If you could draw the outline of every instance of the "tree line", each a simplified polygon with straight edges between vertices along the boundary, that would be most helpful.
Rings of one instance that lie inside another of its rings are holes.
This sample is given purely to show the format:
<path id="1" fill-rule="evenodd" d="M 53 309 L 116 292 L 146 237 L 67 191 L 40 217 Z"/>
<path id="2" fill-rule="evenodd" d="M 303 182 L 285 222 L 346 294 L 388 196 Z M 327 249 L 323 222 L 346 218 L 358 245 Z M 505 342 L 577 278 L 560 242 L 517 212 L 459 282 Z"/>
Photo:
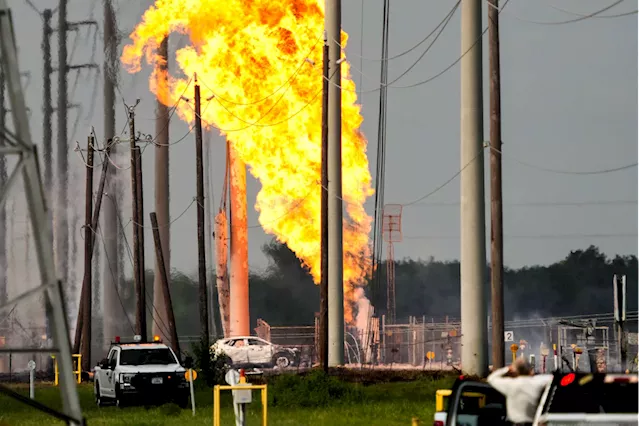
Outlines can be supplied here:
<path id="1" fill-rule="evenodd" d="M 547 266 L 528 266 L 516 269 L 506 268 L 504 274 L 506 319 L 526 318 L 533 316 L 564 316 L 613 312 L 612 274 L 627 275 L 627 310 L 632 311 L 638 310 L 638 258 L 634 255 L 620 255 L 610 258 L 593 245 L 587 248 L 571 251 L 564 259 Z M 272 325 L 312 325 L 315 313 L 319 310 L 319 290 L 293 253 L 284 245 L 274 240 L 263 246 L 262 250 L 269 260 L 269 266 L 263 271 L 250 273 L 250 300 L 251 322 L 254 326 L 260 317 Z M 460 317 L 460 261 L 437 261 L 433 257 L 427 260 L 404 259 L 396 261 L 396 314 L 398 321 L 414 316 L 431 318 Z M 199 329 L 197 278 L 179 271 L 171 273 L 171 291 L 179 335 L 195 335 Z M 383 314 L 386 306 L 386 266 L 381 265 L 377 275 L 380 279 L 372 279 L 366 288 L 367 295 L 372 301 L 378 315 Z M 134 309 L 133 291 L 123 301 L 127 310 L 132 313 Z M 490 270 L 487 266 L 487 304 L 489 299 Z M 147 271 L 147 282 L 153 282 L 153 272 Z M 125 282 L 126 286 L 133 288 L 133 282 Z M 208 279 L 215 280 L 213 273 Z M 152 292 L 152 286 L 146 286 Z"/>

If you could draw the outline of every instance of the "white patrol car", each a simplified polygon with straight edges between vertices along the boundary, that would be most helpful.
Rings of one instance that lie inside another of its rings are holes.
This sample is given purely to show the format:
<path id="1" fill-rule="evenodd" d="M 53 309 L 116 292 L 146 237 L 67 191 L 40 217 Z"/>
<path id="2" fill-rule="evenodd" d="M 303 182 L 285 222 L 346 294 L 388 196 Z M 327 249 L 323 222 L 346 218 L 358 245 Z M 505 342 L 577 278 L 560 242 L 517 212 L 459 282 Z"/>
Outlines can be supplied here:
<path id="1" fill-rule="evenodd" d="M 173 401 L 183 408 L 188 405 L 189 391 L 189 384 L 185 378 L 185 368 L 179 364 L 177 357 L 171 348 L 161 342 L 158 336 L 154 337 L 154 343 L 147 343 L 141 342 L 140 336 L 134 336 L 134 342 L 120 342 L 119 336 L 111 345 L 107 358 L 103 359 L 95 368 L 94 377 L 94 392 L 96 404 L 101 407 L 110 401 L 121 408 L 134 401 L 157 402 Z"/>
<path id="2" fill-rule="evenodd" d="M 235 366 L 264 366 L 280 368 L 285 368 L 295 366 L 299 359 L 299 350 L 296 348 L 288 348 L 273 344 L 265 340 L 255 336 L 238 336 L 219 340 L 211 346 L 211 351 L 214 356 L 218 357 L 222 356 L 226 359 L 226 363 Z"/>

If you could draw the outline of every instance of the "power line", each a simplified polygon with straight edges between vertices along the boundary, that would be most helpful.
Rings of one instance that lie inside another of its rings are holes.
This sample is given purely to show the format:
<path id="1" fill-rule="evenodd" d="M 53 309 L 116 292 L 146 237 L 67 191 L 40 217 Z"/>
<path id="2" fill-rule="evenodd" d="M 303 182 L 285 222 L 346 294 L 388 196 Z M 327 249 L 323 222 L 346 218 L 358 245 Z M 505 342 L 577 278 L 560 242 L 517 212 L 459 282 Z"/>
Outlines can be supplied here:
<path id="1" fill-rule="evenodd" d="M 639 13 L 637 9 L 632 11 L 626 12 L 610 15 L 602 15 L 590 16 L 596 18 L 616 18 L 626 16 Z M 587 17 L 588 15 L 576 12 L 571 11 L 566 9 L 560 8 L 552 4 L 548 4 L 548 6 L 554 9 L 571 15 L 583 17 Z"/>
<path id="2" fill-rule="evenodd" d="M 592 201 L 541 201 L 521 202 L 503 203 L 503 206 L 520 207 L 574 207 L 597 206 L 604 206 L 609 207 L 615 205 L 633 205 L 637 206 L 639 200 L 596 200 Z M 459 201 L 455 202 L 433 202 L 417 203 L 412 205 L 418 207 L 452 207 L 461 205 Z"/>
<path id="3" fill-rule="evenodd" d="M 377 91 L 383 88 L 394 87 L 393 84 L 398 81 L 412 70 L 426 55 L 431 49 L 445 29 L 453 17 L 462 0 L 458 0 L 454 6 L 449 12 L 429 35 L 430 36 L 437 31 L 437 33 L 432 41 L 418 58 L 406 69 L 397 77 L 390 82 L 383 81 L 377 83 L 381 86 L 374 91 Z M 351 65 L 352 68 L 368 79 L 374 81 L 376 80 L 367 76 L 363 71 L 358 69 Z M 383 55 L 382 62 L 386 62 Z M 335 43 L 340 45 L 336 39 Z"/>
<path id="4" fill-rule="evenodd" d="M 578 22 L 583 21 L 587 19 L 594 18 L 598 15 L 606 11 L 623 2 L 625 0 L 616 0 L 615 2 L 609 5 L 590 14 L 584 15 L 574 19 L 561 21 L 551 22 L 538 21 L 522 18 L 515 14 L 509 11 L 508 13 L 516 19 L 523 22 L 546 26 L 561 25 L 569 24 Z M 491 7 L 497 7 L 487 1 L 487 4 Z"/>
<path id="5" fill-rule="evenodd" d="M 460 62 L 464 56 L 465 56 L 473 49 L 475 45 L 481 41 L 484 35 L 488 30 L 487 26 L 480 35 L 472 45 L 461 55 L 452 63 L 438 73 L 427 79 L 408 85 L 401 86 L 393 85 L 389 85 L 386 87 L 393 87 L 391 88 L 401 89 L 412 88 L 429 83 L 447 72 Z M 347 88 L 340 86 L 342 90 L 348 91 L 360 94 L 373 93 L 380 90 L 380 87 L 374 89 L 362 90 L 355 90 Z M 500 14 L 509 2 L 511 0 L 506 0 L 503 4 L 499 11 Z"/>
<path id="6" fill-rule="evenodd" d="M 613 168 L 603 169 L 599 170 L 583 171 L 575 171 L 556 169 L 548 168 L 536 165 L 519 160 L 509 155 L 504 153 L 503 151 L 493 147 L 488 147 L 492 150 L 499 153 L 504 157 L 508 158 L 517 163 L 528 167 L 542 171 L 559 174 L 576 175 L 595 175 L 611 173 L 620 171 L 632 168 L 638 166 L 638 162 L 636 162 L 621 166 Z"/>
<path id="7" fill-rule="evenodd" d="M 615 234 L 609 234 L 605 233 L 603 234 L 560 234 L 516 235 L 505 235 L 504 238 L 509 239 L 571 239 L 604 238 L 637 238 L 638 234 L 625 233 Z M 461 236 L 451 235 L 450 236 L 444 235 L 425 235 L 423 236 L 419 235 L 417 236 L 404 236 L 403 239 L 416 240 L 436 240 L 455 239 L 459 240 Z"/>

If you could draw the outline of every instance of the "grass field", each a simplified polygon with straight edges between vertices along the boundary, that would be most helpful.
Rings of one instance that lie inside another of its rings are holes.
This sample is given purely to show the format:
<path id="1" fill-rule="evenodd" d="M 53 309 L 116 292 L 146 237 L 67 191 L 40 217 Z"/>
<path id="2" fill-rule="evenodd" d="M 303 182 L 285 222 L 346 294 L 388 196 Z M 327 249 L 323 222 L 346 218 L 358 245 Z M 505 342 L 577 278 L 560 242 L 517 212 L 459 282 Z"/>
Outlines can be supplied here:
<path id="1" fill-rule="evenodd" d="M 420 378 L 409 381 L 394 381 L 373 384 L 353 383 L 333 377 L 329 378 L 316 374 L 305 377 L 285 376 L 269 379 L 269 425 L 391 425 L 410 425 L 413 417 L 419 418 L 423 424 L 431 424 L 433 417 L 434 397 L 436 389 L 451 387 L 452 378 Z M 124 425 L 147 426 L 179 424 L 183 426 L 212 424 L 212 390 L 200 387 L 196 391 L 196 417 L 192 416 L 191 410 L 182 410 L 172 404 L 149 408 L 133 407 L 122 409 L 115 407 L 98 408 L 94 403 L 92 384 L 83 384 L 78 388 L 83 411 L 89 425 Z M 45 414 L 0 394 L 0 426 L 43 426 L 64 424 Z M 42 385 L 36 389 L 36 400 L 55 408 L 60 408 L 59 388 Z M 226 391 L 221 403 L 222 425 L 234 425 L 231 395 Z M 260 425 L 261 408 L 258 394 L 254 392 L 254 403 L 248 408 L 247 425 Z M 28 396 L 28 389 L 22 386 L 15 389 Z"/>

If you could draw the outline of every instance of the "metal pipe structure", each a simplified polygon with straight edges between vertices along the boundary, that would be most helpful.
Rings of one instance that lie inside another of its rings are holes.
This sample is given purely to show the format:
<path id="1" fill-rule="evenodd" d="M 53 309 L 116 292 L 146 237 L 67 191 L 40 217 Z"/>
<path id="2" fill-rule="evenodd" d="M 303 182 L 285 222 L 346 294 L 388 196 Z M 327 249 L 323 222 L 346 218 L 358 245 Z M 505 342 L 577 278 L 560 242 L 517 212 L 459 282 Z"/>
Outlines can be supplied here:
<path id="1" fill-rule="evenodd" d="M 120 271 L 118 244 L 119 227 L 117 206 L 115 201 L 119 193 L 119 186 L 116 177 L 116 168 L 109 164 L 107 171 L 107 190 L 110 200 L 104 206 L 103 232 L 105 261 L 102 276 L 103 322 L 104 336 L 109 340 L 122 333 L 121 325 L 126 314 L 119 301 L 118 294 Z M 103 86 L 104 132 L 107 140 L 115 137 L 115 94 L 114 75 L 117 65 L 117 46 L 115 14 L 110 0 L 104 0 L 104 48 L 105 54 L 103 68 Z M 119 148 L 114 143 L 109 155 L 115 156 Z M 104 159 L 109 163 L 109 157 Z"/>
<path id="2" fill-rule="evenodd" d="M 461 354 L 462 368 L 465 374 L 484 375 L 488 369 L 487 359 L 488 353 L 487 311 L 485 300 L 485 273 L 486 267 L 485 236 L 484 177 L 483 138 L 482 45 L 478 41 L 482 34 L 482 0 L 462 0 L 461 13 L 461 119 L 461 260 L 461 337 L 462 347 Z"/>
<path id="3" fill-rule="evenodd" d="M 158 229 L 164 262 L 165 273 L 170 283 L 171 279 L 170 256 L 170 213 L 169 150 L 169 108 L 160 100 L 167 97 L 168 79 L 168 35 L 160 44 L 157 54 L 158 59 L 155 72 L 158 90 L 157 111 L 155 126 L 156 130 L 155 159 L 155 209 L 159 226 Z M 155 307 L 153 314 L 155 318 L 152 326 L 153 334 L 163 336 L 163 340 L 170 340 L 169 331 L 167 325 L 169 321 L 167 317 L 166 301 L 164 296 L 161 266 L 160 266 L 156 257 L 155 265 L 153 303 Z M 161 328 L 158 324 L 164 325 Z"/>
<path id="4" fill-rule="evenodd" d="M 231 142 L 229 146 L 230 191 L 231 223 L 231 242 L 230 246 L 231 256 L 230 297 L 230 336 L 245 336 L 250 334 L 249 292 L 248 267 L 248 241 L 247 218 L 246 177 L 246 165 L 239 157 Z"/>
<path id="5" fill-rule="evenodd" d="M 329 75 L 328 124 L 328 275 L 328 340 L 329 344 L 328 355 L 330 368 L 344 364 L 344 305 L 343 282 L 343 224 L 342 181 L 341 124 L 341 49 L 341 0 L 326 0 L 325 27 L 329 48 Z"/>

